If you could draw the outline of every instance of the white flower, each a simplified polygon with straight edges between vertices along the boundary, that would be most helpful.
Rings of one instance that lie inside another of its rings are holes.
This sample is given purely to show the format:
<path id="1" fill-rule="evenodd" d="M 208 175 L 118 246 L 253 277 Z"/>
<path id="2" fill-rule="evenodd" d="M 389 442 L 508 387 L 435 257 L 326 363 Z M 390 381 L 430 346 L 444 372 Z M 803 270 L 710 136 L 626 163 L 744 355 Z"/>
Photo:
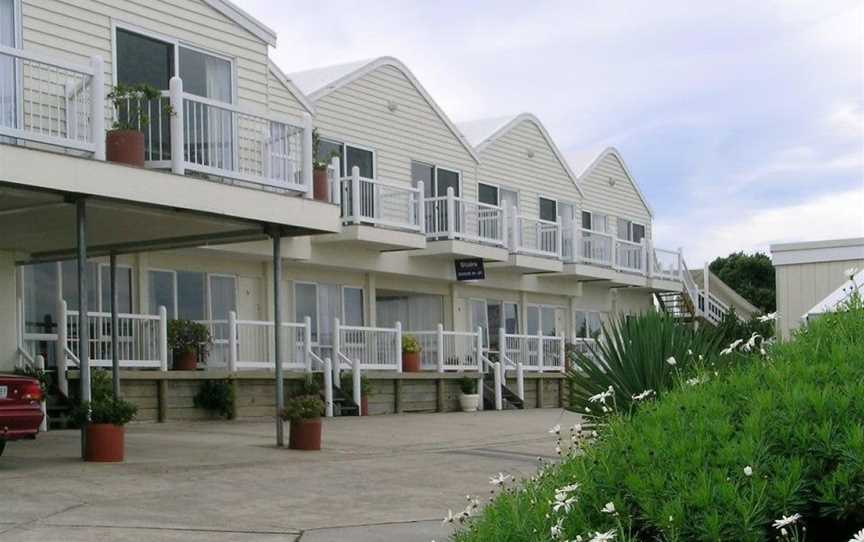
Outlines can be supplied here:
<path id="1" fill-rule="evenodd" d="M 641 401 L 646 399 L 651 396 L 655 393 L 653 389 L 648 389 L 638 394 L 632 395 L 632 399 L 635 401 Z"/>
<path id="2" fill-rule="evenodd" d="M 459 516 L 454 516 L 452 509 L 448 509 L 448 513 L 447 515 L 442 522 L 442 525 L 445 525 L 449 523 L 453 523 L 457 518 Z"/>
<path id="3" fill-rule="evenodd" d="M 556 434 L 560 433 L 561 428 L 560 424 L 556 424 L 556 425 L 551 428 L 550 428 L 548 432 L 551 434 Z"/>
<path id="4" fill-rule="evenodd" d="M 610 502 L 606 503 L 602 509 L 601 508 L 601 512 L 609 514 L 615 514 L 616 512 L 614 504 L 611 500 Z"/>
<path id="5" fill-rule="evenodd" d="M 582 425 L 577 423 L 570 430 L 577 433 L 582 431 Z"/>
<path id="6" fill-rule="evenodd" d="M 614 391 L 611 387 L 609 389 L 603 392 L 594 395 L 588 398 L 589 402 L 595 402 L 593 403 L 599 402 L 605 404 L 606 400 L 613 395 Z M 589 411 L 587 407 L 585 411 Z"/>
<path id="7" fill-rule="evenodd" d="M 855 534 L 853 536 L 849 541 L 850 542 L 864 542 L 864 529 L 862 529 Z"/>
<path id="8" fill-rule="evenodd" d="M 757 319 L 761 322 L 765 322 L 772 321 L 777 319 L 777 312 L 773 312 L 758 317 Z"/>
<path id="9" fill-rule="evenodd" d="M 563 519 L 559 519 L 557 523 L 551 527 L 550 531 L 550 535 L 554 538 L 557 538 L 561 536 L 562 532 L 562 527 Z"/>
<path id="10" fill-rule="evenodd" d="M 686 379 L 686 384 L 690 385 L 691 386 L 695 386 L 703 382 L 700 378 L 693 377 L 695 378 Z"/>
<path id="11" fill-rule="evenodd" d="M 589 542 L 607 542 L 615 539 L 615 530 L 610 530 L 604 533 L 596 532 L 595 531 L 595 535 L 591 538 Z"/>
<path id="12" fill-rule="evenodd" d="M 857 274 L 859 270 L 858 269 L 853 267 L 854 268 L 849 268 L 844 271 L 845 276 L 850 278 L 851 279 Z"/>
<path id="13" fill-rule="evenodd" d="M 666 363 L 670 365 L 670 366 L 674 366 L 678 363 L 677 362 L 674 356 L 670 356 L 670 357 L 666 359 Z"/>
<path id="14" fill-rule="evenodd" d="M 752 467 L 748 465 L 744 469 L 744 474 L 749 477 L 752 476 L 753 472 L 753 471 Z"/>
<path id="15" fill-rule="evenodd" d="M 506 475 L 500 472 L 497 475 L 490 478 L 490 484 L 496 487 L 503 484 L 512 477 L 510 475 Z"/>
<path id="16" fill-rule="evenodd" d="M 688 356 L 693 356 L 693 352 L 692 349 L 688 349 L 687 352 Z"/>
<path id="17" fill-rule="evenodd" d="M 801 515 L 797 513 L 790 516 L 783 516 L 779 519 L 775 520 L 773 524 L 772 524 L 775 529 L 780 529 L 789 525 L 795 524 L 801 517 Z"/>
<path id="18" fill-rule="evenodd" d="M 573 484 L 567 485 L 555 490 L 557 494 L 558 493 L 568 494 L 573 492 L 577 490 L 581 486 L 577 483 Z"/>

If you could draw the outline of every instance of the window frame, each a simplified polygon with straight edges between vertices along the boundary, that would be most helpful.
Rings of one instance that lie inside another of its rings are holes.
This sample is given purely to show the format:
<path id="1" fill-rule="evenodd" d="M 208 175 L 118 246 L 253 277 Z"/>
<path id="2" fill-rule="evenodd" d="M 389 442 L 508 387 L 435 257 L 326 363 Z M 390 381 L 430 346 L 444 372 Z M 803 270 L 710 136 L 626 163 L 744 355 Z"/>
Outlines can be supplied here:
<path id="1" fill-rule="evenodd" d="M 547 336 L 542 334 L 543 327 L 543 309 L 551 309 L 553 312 L 553 318 L 557 319 L 557 311 L 564 311 L 565 325 L 566 328 L 566 307 L 561 305 L 551 304 L 546 304 L 531 303 L 526 304 L 525 311 L 526 325 L 527 323 L 528 315 L 528 311 L 532 308 L 537 308 L 538 312 L 538 330 L 541 332 L 537 334 L 530 334 L 527 329 L 527 324 L 526 326 L 525 334 L 531 336 L 538 336 L 536 335 Z M 556 328 L 557 335 L 554 336 L 562 336 L 562 330 Z"/>
<path id="2" fill-rule="evenodd" d="M 351 142 L 349 140 L 332 137 L 321 136 L 321 140 L 341 147 L 340 158 L 340 168 L 342 168 L 340 175 L 343 177 L 349 177 L 350 173 L 347 169 L 347 155 L 348 147 L 361 151 L 370 152 L 372 156 L 372 180 L 377 179 L 378 165 L 377 152 L 375 148 L 369 147 Z"/>
<path id="3" fill-rule="evenodd" d="M 543 195 L 538 195 L 537 205 L 538 203 L 537 211 L 537 215 L 538 219 L 550 222 L 558 223 L 560 217 L 559 212 L 559 198 L 556 198 Z M 552 201 L 555 205 L 555 220 L 551 221 L 542 218 L 542 200 Z"/>
<path id="4" fill-rule="evenodd" d="M 457 174 L 458 180 L 458 190 L 459 194 L 455 197 L 464 198 L 463 174 L 462 170 L 438 165 L 429 161 L 417 159 L 409 159 L 409 171 L 410 173 L 411 164 L 415 163 L 431 167 L 433 169 L 432 188 L 432 193 L 431 198 L 446 197 L 446 192 L 443 194 L 437 194 L 438 180 L 438 174 L 439 170 L 443 170 L 449 172 Z M 411 182 L 413 187 L 415 182 L 412 178 Z"/>
<path id="5" fill-rule="evenodd" d="M 480 201 L 480 193 L 482 185 L 483 186 L 495 189 L 496 199 L 495 204 L 490 204 L 500 207 L 501 197 L 501 185 L 497 183 L 483 182 L 478 181 L 477 196 L 477 202 L 486 205 L 491 205 L 487 203 Z"/>
<path id="6" fill-rule="evenodd" d="M 594 233 L 605 234 L 609 235 L 609 219 L 610 215 L 608 213 L 604 213 L 597 211 L 582 209 L 581 213 L 586 213 L 590 216 L 591 220 L 591 227 L 585 228 L 583 217 L 580 213 L 580 224 L 582 228 L 589 231 Z M 604 222 L 606 227 L 602 231 L 600 230 L 594 229 L 594 222 L 595 216 L 601 216 L 605 218 Z"/>
<path id="7" fill-rule="evenodd" d="M 167 307 L 169 319 L 179 319 L 178 308 L 179 310 L 178 280 L 178 272 L 195 273 L 201 273 L 204 277 L 204 305 L 203 309 L 204 317 L 201 321 L 212 321 L 212 294 L 210 284 L 210 278 L 214 276 L 228 278 L 232 278 L 234 282 L 235 310 L 239 311 L 239 303 L 240 299 L 239 292 L 239 274 L 214 272 L 216 273 L 191 270 L 153 267 L 149 267 L 143 270 L 146 272 L 148 293 L 147 304 L 147 309 L 150 314 L 155 314 L 159 307 L 150 307 L 150 292 L 152 288 L 149 272 L 159 272 L 170 273 L 172 276 L 172 294 L 173 311 Z M 133 273 L 132 288 L 134 292 L 135 282 Z M 133 295 L 133 310 L 134 308 L 134 293 Z"/>
<path id="8" fill-rule="evenodd" d="M 361 326 L 366 326 L 365 302 L 366 296 L 364 288 L 359 286 L 345 285 L 344 286 L 340 285 L 340 298 L 341 320 L 345 321 L 347 312 L 346 309 L 346 301 L 345 290 L 352 290 L 359 291 L 361 296 L 361 303 L 360 312 L 362 321 Z M 355 324 L 346 324 L 347 325 L 357 325 Z"/>
<path id="9" fill-rule="evenodd" d="M 111 25 L 111 39 L 112 85 L 117 86 L 118 65 L 117 52 L 117 31 L 121 30 L 139 35 L 168 44 L 173 47 L 173 58 L 172 77 L 180 75 L 180 59 L 179 48 L 184 48 L 230 62 L 231 78 L 231 101 L 226 103 L 230 105 L 238 105 L 238 79 L 236 58 L 222 53 L 217 52 L 179 39 L 168 35 L 146 29 L 130 23 L 112 20 Z"/>
<path id="10" fill-rule="evenodd" d="M 101 262 L 97 264 L 97 303 L 99 308 L 99 312 L 110 312 L 110 298 L 109 301 L 109 311 L 102 311 L 103 302 L 102 295 L 102 268 L 108 269 L 109 283 L 108 287 L 110 290 L 110 263 L 103 263 Z M 126 264 L 119 264 L 115 265 L 118 270 L 123 269 L 129 269 L 129 275 L 130 285 L 129 292 L 129 301 L 130 313 L 135 313 L 135 274 L 133 266 Z"/>
<path id="11" fill-rule="evenodd" d="M 320 342 L 320 305 L 319 286 L 318 282 L 312 281 L 294 280 L 292 286 L 292 294 L 293 316 L 295 321 L 298 321 L 297 292 L 297 286 L 300 285 L 314 286 L 315 290 L 315 318 L 312 324 L 314 326 L 310 333 L 315 339 L 311 341 L 313 346 L 318 346 Z"/>

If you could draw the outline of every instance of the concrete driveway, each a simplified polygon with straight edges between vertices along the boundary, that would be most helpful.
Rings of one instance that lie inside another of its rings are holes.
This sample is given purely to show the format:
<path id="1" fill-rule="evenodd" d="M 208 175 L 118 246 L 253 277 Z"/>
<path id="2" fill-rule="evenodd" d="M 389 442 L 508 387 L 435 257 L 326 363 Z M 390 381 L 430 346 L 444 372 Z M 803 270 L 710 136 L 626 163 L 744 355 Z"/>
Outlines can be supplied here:
<path id="1" fill-rule="evenodd" d="M 78 431 L 58 431 L 40 435 L 36 442 L 10 443 L 0 462 L 0 541 L 165 540 L 206 541 L 413 541 L 446 540 L 451 530 L 440 523 L 448 508 L 462 510 L 466 494 L 489 496 L 489 477 L 500 471 L 516 475 L 533 473 L 540 455 L 554 460 L 554 440 L 547 429 L 559 422 L 565 427 L 579 421 L 577 415 L 559 409 L 493 412 L 402 415 L 325 419 L 323 452 L 300 452 L 275 448 L 272 423 L 255 421 L 144 424 L 128 426 L 126 463 L 122 464 L 87 464 L 80 461 Z"/>

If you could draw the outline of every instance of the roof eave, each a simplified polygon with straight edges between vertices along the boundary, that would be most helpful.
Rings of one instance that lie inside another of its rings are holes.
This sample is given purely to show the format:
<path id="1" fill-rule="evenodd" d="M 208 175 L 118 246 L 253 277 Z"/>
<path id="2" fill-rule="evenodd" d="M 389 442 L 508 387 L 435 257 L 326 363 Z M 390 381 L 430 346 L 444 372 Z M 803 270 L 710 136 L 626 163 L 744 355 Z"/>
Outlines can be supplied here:
<path id="1" fill-rule="evenodd" d="M 277 35 L 275 31 L 262 23 L 254 17 L 229 0 L 202 0 L 208 5 L 221 13 L 272 47 L 276 48 L 277 39 Z"/>

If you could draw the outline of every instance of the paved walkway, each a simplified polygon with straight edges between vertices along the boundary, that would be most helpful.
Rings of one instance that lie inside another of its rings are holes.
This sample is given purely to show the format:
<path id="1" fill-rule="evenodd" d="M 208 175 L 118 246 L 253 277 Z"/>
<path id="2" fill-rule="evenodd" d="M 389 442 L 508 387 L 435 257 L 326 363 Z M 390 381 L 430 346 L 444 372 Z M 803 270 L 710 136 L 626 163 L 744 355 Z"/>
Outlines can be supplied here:
<path id="1" fill-rule="evenodd" d="M 554 458 L 554 440 L 546 431 L 555 424 L 574 424 L 579 416 L 559 410 L 517 411 L 385 416 L 325 419 L 324 452 L 296 452 L 273 446 L 273 424 L 257 421 L 144 424 L 129 426 L 125 464 L 85 464 L 78 459 L 78 431 L 58 431 L 40 435 L 36 442 L 9 443 L 0 464 L 0 541 L 83 541 L 87 540 L 234 541 L 413 541 L 446 540 L 450 531 L 440 523 L 448 508 L 462 509 L 466 494 L 488 496 L 488 477 L 496 473 L 529 474 L 537 468 L 537 455 Z"/>

